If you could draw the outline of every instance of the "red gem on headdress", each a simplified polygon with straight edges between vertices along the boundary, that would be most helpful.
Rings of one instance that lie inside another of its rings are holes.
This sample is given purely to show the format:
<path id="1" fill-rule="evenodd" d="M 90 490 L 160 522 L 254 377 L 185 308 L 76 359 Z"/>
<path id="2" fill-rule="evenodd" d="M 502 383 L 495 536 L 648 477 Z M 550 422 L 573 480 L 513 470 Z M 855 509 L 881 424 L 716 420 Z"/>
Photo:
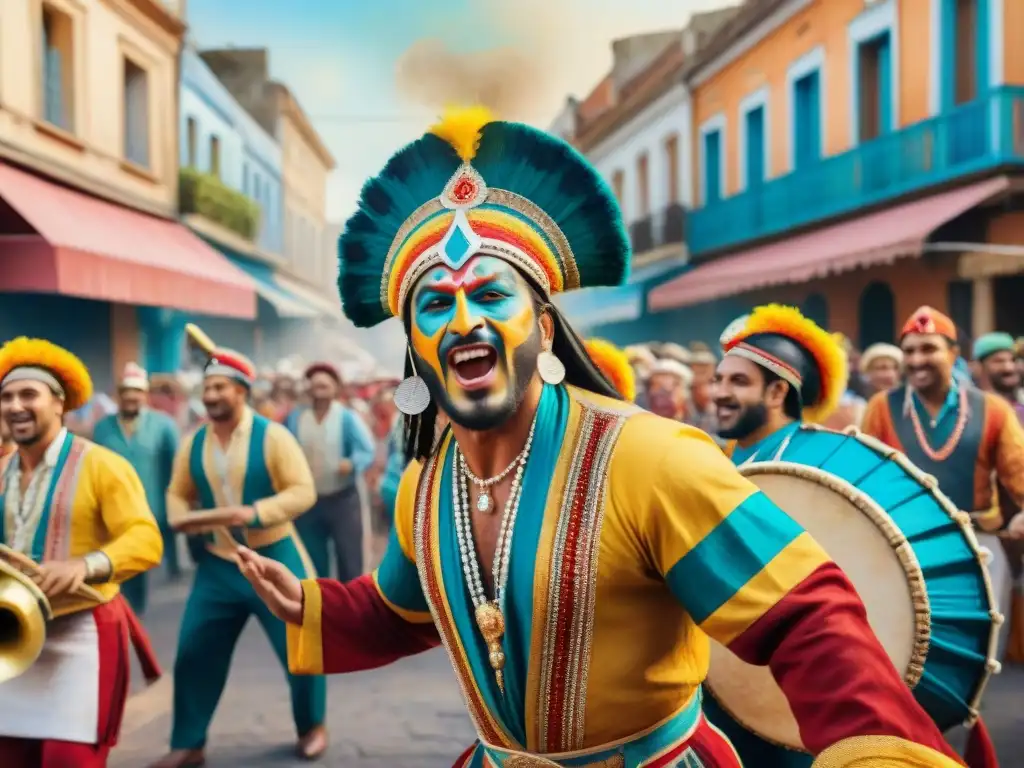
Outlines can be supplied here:
<path id="1" fill-rule="evenodd" d="M 477 196 L 479 189 L 475 180 L 467 174 L 458 178 L 452 188 L 451 197 L 452 201 L 458 204 L 466 204 L 470 202 Z"/>

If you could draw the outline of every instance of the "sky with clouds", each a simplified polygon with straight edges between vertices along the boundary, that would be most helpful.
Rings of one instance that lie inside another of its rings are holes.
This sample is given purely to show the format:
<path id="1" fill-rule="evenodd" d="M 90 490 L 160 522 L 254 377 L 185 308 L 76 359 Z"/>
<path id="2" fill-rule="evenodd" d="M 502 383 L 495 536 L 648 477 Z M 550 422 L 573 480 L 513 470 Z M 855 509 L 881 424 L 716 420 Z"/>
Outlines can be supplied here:
<path id="1" fill-rule="evenodd" d="M 630 34 L 683 27 L 691 13 L 727 6 L 727 0 L 463 0 L 188 0 L 189 33 L 199 47 L 268 47 L 272 76 L 292 89 L 338 163 L 328 185 L 328 219 L 342 222 L 353 210 L 362 181 L 377 172 L 396 149 L 421 134 L 439 112 L 429 94 L 441 99 L 436 82 L 458 76 L 448 74 L 457 71 L 480 82 L 479 71 L 485 69 L 513 93 L 514 113 L 501 115 L 547 127 L 570 93 L 582 98 L 611 67 L 610 41 Z"/>

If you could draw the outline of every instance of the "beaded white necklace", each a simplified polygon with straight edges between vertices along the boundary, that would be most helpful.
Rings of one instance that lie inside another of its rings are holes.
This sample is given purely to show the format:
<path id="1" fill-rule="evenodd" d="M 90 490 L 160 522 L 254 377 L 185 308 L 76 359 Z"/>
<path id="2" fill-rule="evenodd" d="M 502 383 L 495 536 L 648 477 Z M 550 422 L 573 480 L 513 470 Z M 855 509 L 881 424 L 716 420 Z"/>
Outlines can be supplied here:
<path id="1" fill-rule="evenodd" d="M 494 599 L 489 601 L 483 583 L 471 525 L 471 517 L 467 478 L 470 474 L 464 456 L 457 446 L 454 463 L 453 493 L 454 520 L 464 574 L 473 604 L 476 623 L 488 647 L 489 662 L 493 669 L 499 690 L 504 693 L 503 669 L 506 659 L 501 644 L 505 629 L 503 609 L 511 555 L 512 535 L 521 497 L 523 476 L 532 445 L 536 426 L 536 415 L 524 448 L 505 474 L 514 470 L 513 481 L 501 520 L 492 569 Z"/>

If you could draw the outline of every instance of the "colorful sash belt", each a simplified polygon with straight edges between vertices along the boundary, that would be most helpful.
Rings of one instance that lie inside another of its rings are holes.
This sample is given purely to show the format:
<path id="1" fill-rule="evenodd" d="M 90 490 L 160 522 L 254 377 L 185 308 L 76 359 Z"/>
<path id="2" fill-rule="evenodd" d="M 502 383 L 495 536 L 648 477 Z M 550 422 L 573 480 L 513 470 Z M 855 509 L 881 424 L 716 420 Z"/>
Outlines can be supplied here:
<path id="1" fill-rule="evenodd" d="M 701 720 L 702 706 L 702 692 L 699 687 L 687 704 L 674 714 L 648 730 L 618 742 L 578 751 L 541 756 L 528 753 L 512 751 L 484 744 L 486 758 L 485 765 L 501 768 L 641 768 L 647 765 L 653 765 L 660 756 L 677 750 L 694 735 Z"/>

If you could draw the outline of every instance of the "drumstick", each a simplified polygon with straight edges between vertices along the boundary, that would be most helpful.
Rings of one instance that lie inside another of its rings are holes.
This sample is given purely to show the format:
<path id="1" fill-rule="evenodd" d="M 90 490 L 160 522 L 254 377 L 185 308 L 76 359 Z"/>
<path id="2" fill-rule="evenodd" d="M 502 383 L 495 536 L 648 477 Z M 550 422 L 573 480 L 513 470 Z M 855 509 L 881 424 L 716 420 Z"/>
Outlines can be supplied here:
<path id="1" fill-rule="evenodd" d="M 0 556 L 27 576 L 34 577 L 40 573 L 40 565 L 29 557 L 5 545 L 0 544 Z M 89 585 L 83 585 L 72 593 L 74 596 L 99 603 L 105 602 L 105 598 L 97 591 Z"/>

